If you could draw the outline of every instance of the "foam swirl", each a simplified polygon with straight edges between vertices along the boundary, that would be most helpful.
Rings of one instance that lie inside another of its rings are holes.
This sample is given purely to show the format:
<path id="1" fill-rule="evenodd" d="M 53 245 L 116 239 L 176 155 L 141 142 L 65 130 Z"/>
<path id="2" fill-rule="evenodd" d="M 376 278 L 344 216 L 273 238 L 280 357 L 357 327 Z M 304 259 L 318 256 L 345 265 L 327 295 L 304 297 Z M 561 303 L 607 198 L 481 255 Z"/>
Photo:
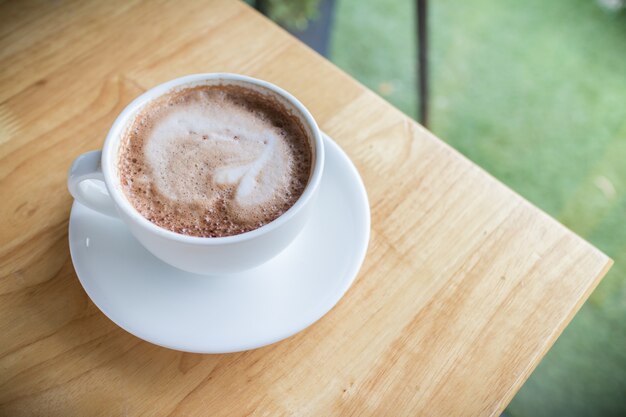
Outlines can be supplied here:
<path id="1" fill-rule="evenodd" d="M 153 172 L 169 172 L 169 175 L 155 176 L 155 185 L 162 194 L 179 203 L 191 203 L 206 205 L 211 203 L 220 195 L 214 190 L 230 186 L 235 190 L 230 204 L 236 204 L 239 216 L 245 216 L 249 210 L 274 200 L 276 192 L 285 190 L 289 183 L 289 171 L 290 157 L 285 140 L 281 137 L 279 129 L 262 120 L 250 117 L 249 111 L 227 103 L 201 107 L 195 105 L 177 109 L 156 122 L 145 148 L 146 163 Z"/>

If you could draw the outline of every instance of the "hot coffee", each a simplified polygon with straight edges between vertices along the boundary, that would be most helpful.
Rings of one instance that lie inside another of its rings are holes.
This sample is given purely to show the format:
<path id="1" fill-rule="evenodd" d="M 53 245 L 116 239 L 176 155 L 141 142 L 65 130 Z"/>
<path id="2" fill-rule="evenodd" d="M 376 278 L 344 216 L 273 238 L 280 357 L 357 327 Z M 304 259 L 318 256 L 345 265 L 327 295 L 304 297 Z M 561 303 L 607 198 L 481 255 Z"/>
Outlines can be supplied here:
<path id="1" fill-rule="evenodd" d="M 141 110 L 130 123 L 122 140 L 119 156 L 119 175 L 124 193 L 135 209 L 154 224 L 178 233 L 194 236 L 215 237 L 235 235 L 256 229 L 274 220 L 290 208 L 304 191 L 310 175 L 312 163 L 311 139 L 300 120 L 279 100 L 246 87 L 235 85 L 191 87 L 171 92 L 152 101 Z"/>

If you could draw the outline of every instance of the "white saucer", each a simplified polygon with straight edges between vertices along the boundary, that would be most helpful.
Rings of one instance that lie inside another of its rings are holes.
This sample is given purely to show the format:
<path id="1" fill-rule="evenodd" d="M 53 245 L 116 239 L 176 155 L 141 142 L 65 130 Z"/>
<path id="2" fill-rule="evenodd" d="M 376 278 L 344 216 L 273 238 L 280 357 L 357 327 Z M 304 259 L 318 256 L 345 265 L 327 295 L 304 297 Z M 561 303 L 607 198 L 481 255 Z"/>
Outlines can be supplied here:
<path id="1" fill-rule="evenodd" d="M 325 137 L 326 163 L 315 212 L 295 242 L 277 257 L 257 268 L 229 276 L 209 277 L 183 272 L 155 258 L 136 241 L 121 221 L 104 216 L 75 202 L 70 216 L 69 239 L 72 260 L 80 281 L 89 296 L 104 314 L 125 330 L 151 343 L 178 350 L 203 353 L 224 353 L 258 348 L 284 339 L 304 329 L 325 315 L 341 298 L 352 284 L 364 259 L 370 235 L 370 213 L 366 192 L 359 174 L 345 153 L 331 139 Z"/>

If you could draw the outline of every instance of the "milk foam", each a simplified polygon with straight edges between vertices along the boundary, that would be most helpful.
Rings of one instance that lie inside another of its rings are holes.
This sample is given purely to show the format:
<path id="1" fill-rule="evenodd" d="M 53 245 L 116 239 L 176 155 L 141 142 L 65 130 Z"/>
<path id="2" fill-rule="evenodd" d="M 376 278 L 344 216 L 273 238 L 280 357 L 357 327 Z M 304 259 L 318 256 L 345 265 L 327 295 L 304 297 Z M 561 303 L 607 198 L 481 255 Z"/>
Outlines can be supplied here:
<path id="1" fill-rule="evenodd" d="M 169 174 L 155 177 L 155 185 L 162 194 L 174 201 L 181 203 L 195 203 L 205 205 L 218 196 L 213 190 L 222 186 L 233 186 L 236 191 L 231 202 L 244 210 L 264 204 L 273 199 L 276 192 L 285 190 L 288 185 L 290 157 L 288 147 L 277 128 L 264 121 L 250 117 L 250 113 L 227 102 L 216 105 L 200 106 L 196 104 L 177 109 L 156 123 L 144 149 L 147 164 L 153 172 L 165 172 Z"/>
<path id="2" fill-rule="evenodd" d="M 238 95 L 223 89 L 206 87 L 185 90 L 149 108 L 138 116 L 132 127 L 120 161 L 121 170 L 126 183 L 125 191 L 131 202 L 146 218 L 160 225 L 185 234 L 215 236 L 239 233 L 258 227 L 272 220 L 293 204 L 304 188 L 310 168 L 310 151 L 305 133 L 300 129 L 300 137 L 294 138 L 295 120 L 277 120 L 275 108 L 264 112 L 263 102 L 241 100 Z M 285 116 L 285 108 L 277 114 Z"/>

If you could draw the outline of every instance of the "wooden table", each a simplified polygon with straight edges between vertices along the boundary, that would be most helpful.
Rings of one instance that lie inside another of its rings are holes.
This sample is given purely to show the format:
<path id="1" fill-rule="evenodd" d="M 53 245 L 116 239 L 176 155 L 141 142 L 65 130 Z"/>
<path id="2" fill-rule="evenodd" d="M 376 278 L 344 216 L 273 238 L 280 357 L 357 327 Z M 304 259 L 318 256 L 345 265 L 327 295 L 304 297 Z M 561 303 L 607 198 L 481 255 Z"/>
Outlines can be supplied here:
<path id="1" fill-rule="evenodd" d="M 0 7 L 0 179 L 1 210 L 0 269 L 0 416 L 220 416 L 259 415 L 334 416 L 499 415 L 612 264 L 609 258 L 507 188 L 423 128 L 242 3 L 223 0 L 170 2 L 122 1 L 111 2 L 4 2 Z M 91 303 L 76 278 L 68 253 L 67 230 L 71 199 L 65 188 L 67 169 L 77 154 L 100 147 L 113 118 L 140 92 L 163 81 L 190 73 L 234 71 L 266 79 L 291 91 L 307 105 L 322 126 L 350 155 L 364 178 L 372 208 L 372 234 L 368 256 L 354 286 L 329 314 L 301 334 L 265 348 L 236 354 L 206 355 L 182 353 L 151 345 L 116 327 Z"/>

